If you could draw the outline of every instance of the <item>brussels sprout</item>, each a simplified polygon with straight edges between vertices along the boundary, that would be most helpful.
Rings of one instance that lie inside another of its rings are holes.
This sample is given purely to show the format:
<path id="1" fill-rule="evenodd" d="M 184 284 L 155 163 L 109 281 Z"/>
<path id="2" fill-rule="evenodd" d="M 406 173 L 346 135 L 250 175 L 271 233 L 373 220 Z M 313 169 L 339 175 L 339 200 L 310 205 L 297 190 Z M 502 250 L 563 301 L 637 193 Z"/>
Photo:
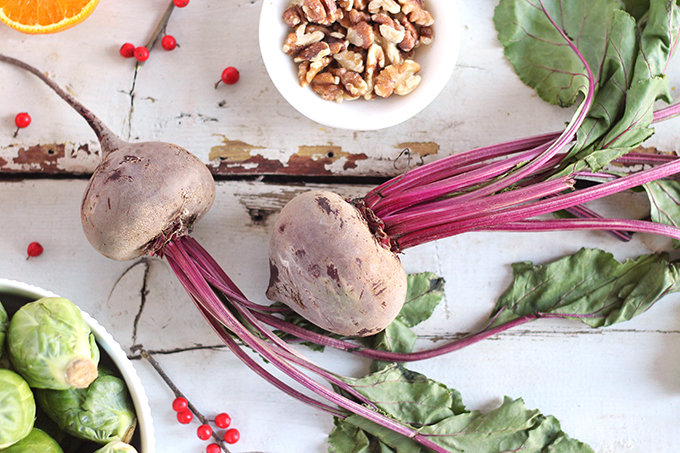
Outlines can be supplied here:
<path id="1" fill-rule="evenodd" d="M 131 445 L 127 443 L 120 441 L 113 441 L 100 448 L 93 453 L 138 453 L 136 449 Z"/>
<path id="2" fill-rule="evenodd" d="M 68 389 L 72 387 L 85 388 L 96 378 L 99 359 L 99 350 L 90 328 L 83 318 L 79 309 L 71 302 L 63 298 L 52 297 L 37 300 L 24 305 L 12 316 L 7 334 L 7 351 L 11 362 L 18 373 L 22 375 L 32 388 Z"/>
<path id="3" fill-rule="evenodd" d="M 75 388 L 64 390 L 35 389 L 35 396 L 38 404 L 48 416 L 65 432 L 75 437 L 103 444 L 116 440 L 127 442 L 132 438 L 136 425 L 136 417 L 133 404 L 123 380 L 111 374 L 106 370 L 100 369 L 99 377 L 86 389 L 79 389 Z"/>
<path id="4" fill-rule="evenodd" d="M 5 338 L 9 323 L 9 319 L 8 315 L 1 302 L 0 303 L 0 358 L 3 354 L 3 347 Z"/>
<path id="5" fill-rule="evenodd" d="M 51 437 L 43 431 L 37 428 L 33 428 L 27 436 L 10 446 L 9 448 L 2 450 L 2 453 L 63 453 L 63 451 L 59 444 Z"/>
<path id="6" fill-rule="evenodd" d="M 26 381 L 19 375 L 9 370 L 0 369 L 0 449 L 6 448 L 22 439 L 28 435 L 33 427 L 36 411 L 36 406 L 33 394 Z"/>

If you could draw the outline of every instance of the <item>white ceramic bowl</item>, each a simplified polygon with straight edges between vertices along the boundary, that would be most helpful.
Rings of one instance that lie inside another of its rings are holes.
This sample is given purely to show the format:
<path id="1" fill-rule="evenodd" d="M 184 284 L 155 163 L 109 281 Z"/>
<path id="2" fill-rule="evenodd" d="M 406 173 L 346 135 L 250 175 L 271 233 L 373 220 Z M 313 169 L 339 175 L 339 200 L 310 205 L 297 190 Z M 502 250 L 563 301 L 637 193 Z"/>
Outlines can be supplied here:
<path id="1" fill-rule="evenodd" d="M 96 340 L 101 349 L 109 356 L 118 369 L 128 388 L 135 408 L 138 421 L 135 438 L 139 437 L 139 445 L 135 445 L 140 453 L 155 453 L 155 439 L 149 403 L 141 382 L 132 364 L 120 346 L 108 332 L 95 320 L 89 315 L 81 310 L 84 318 L 93 331 Z M 36 300 L 43 297 L 58 297 L 55 293 L 24 283 L 0 278 L 0 301 L 5 296 L 30 300 Z"/>
<path id="2" fill-rule="evenodd" d="M 339 103 L 324 100 L 309 88 L 300 87 L 297 74 L 297 64 L 293 63 L 293 58 L 281 50 L 286 37 L 292 30 L 282 19 L 282 15 L 291 0 L 264 0 L 260 16 L 259 37 L 261 54 L 266 68 L 273 83 L 281 94 L 294 108 L 307 117 L 323 125 L 341 129 L 360 130 L 375 130 L 389 127 L 402 123 L 419 113 L 437 97 L 450 79 L 458 56 L 461 24 L 456 0 L 425 0 L 425 7 L 434 17 L 434 40 L 431 45 L 421 46 L 417 49 L 415 59 L 422 67 L 419 75 L 423 78 L 416 90 L 405 96 L 394 95 L 369 101 L 361 99 Z"/>

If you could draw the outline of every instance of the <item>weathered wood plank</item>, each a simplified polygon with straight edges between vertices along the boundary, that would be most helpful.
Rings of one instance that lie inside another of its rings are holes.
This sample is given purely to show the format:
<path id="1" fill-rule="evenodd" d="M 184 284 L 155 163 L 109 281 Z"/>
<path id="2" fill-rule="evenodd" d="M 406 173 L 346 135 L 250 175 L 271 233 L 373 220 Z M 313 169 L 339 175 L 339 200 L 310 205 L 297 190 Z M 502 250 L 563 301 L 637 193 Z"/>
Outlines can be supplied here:
<path id="1" fill-rule="evenodd" d="M 28 180 L 0 183 L 0 232 L 0 275 L 41 286 L 75 301 L 104 325 L 134 358 L 133 346 L 141 344 L 158 354 L 157 358 L 202 412 L 213 415 L 226 409 L 243 435 L 236 451 L 290 453 L 326 451 L 325 440 L 332 425 L 331 418 L 291 400 L 260 379 L 223 348 L 182 289 L 164 260 L 115 262 L 102 257 L 89 246 L 80 228 L 79 208 L 85 180 Z M 527 406 L 558 417 L 567 433 L 590 444 L 598 452 L 674 451 L 680 406 L 680 339 L 678 295 L 674 293 L 631 322 L 596 331 L 575 322 L 541 320 L 441 358 L 408 365 L 461 391 L 468 408 L 488 410 L 499 404 L 503 396 L 524 397 Z M 641 235 L 624 244 L 602 233 L 536 234 L 479 233 L 467 234 L 408 250 L 401 257 L 408 272 L 432 271 L 446 278 L 446 298 L 432 318 L 417 328 L 421 347 L 429 347 L 437 340 L 456 337 L 483 326 L 496 300 L 511 280 L 510 263 L 520 261 L 546 262 L 585 247 L 598 247 L 612 252 L 619 259 L 671 248 L 667 240 Z M 193 233 L 251 299 L 262 304 L 268 278 L 267 247 L 269 232 L 279 210 L 294 194 L 312 187 L 330 188 L 348 197 L 365 193 L 367 186 L 318 186 L 265 184 L 261 182 L 219 182 L 215 207 L 196 226 Z M 203 444 L 192 434 L 196 425 L 177 426 L 170 404 L 172 393 L 145 361 L 134 360 L 151 401 L 158 442 L 157 451 L 199 451 Z M 301 351 L 329 369 L 352 376 L 366 372 L 367 362 L 338 352 L 312 353 L 302 347 Z M 26 260 L 25 246 L 36 239 L 46 247 L 43 256 Z M 612 213 L 640 204 L 636 196 L 624 196 L 609 208 Z"/>

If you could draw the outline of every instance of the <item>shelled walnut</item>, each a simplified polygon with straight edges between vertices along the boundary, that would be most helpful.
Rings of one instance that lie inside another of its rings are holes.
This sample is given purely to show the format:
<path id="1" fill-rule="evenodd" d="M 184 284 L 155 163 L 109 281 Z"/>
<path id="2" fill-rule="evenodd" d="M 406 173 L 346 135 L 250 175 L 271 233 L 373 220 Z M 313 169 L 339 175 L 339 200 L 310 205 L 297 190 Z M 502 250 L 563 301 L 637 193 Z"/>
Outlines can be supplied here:
<path id="1" fill-rule="evenodd" d="M 417 74 L 421 67 L 414 59 L 417 47 L 432 44 L 434 18 L 425 8 L 423 0 L 292 0 L 282 17 L 285 23 L 294 30 L 288 34 L 283 45 L 283 51 L 298 63 L 298 79 L 302 87 L 310 86 L 312 90 L 324 99 L 338 102 L 363 98 L 367 100 L 387 97 L 393 94 L 406 95 L 416 89 L 422 78 Z"/>

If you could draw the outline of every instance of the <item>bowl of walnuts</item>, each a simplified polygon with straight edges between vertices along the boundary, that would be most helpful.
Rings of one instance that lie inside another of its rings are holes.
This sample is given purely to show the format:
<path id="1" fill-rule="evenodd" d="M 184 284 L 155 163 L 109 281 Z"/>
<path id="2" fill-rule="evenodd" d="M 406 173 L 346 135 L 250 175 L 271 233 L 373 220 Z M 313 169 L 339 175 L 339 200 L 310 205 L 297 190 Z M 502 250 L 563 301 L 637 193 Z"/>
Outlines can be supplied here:
<path id="1" fill-rule="evenodd" d="M 457 61 L 460 36 L 460 23 L 456 0 L 264 0 L 260 17 L 259 42 L 263 61 L 273 84 L 290 105 L 310 119 L 325 126 L 353 130 L 377 130 L 397 125 L 415 116 L 431 103 L 448 83 Z"/>

